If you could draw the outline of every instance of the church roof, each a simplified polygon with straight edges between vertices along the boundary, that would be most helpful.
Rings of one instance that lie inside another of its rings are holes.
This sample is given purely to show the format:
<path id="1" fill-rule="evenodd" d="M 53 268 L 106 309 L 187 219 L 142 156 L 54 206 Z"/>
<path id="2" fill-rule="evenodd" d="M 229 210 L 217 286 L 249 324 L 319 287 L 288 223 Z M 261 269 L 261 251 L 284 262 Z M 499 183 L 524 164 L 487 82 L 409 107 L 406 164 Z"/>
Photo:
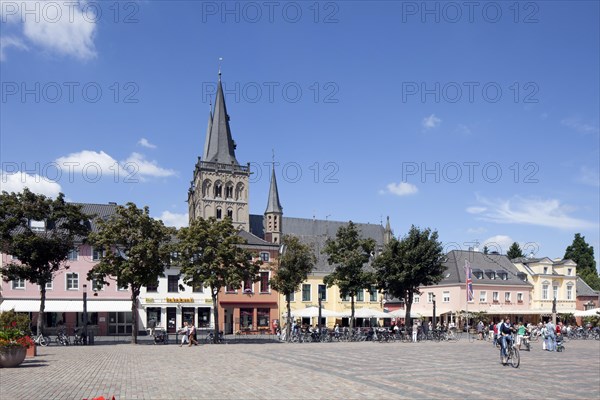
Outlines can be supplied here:
<path id="1" fill-rule="evenodd" d="M 235 146 L 233 141 L 229 124 L 229 116 L 227 113 L 221 80 L 219 75 L 217 91 L 213 113 L 209 116 L 209 120 L 203 157 L 203 161 L 208 162 L 212 162 L 224 164 L 232 164 L 239 165 L 235 155 Z"/>
<path id="2" fill-rule="evenodd" d="M 288 234 L 298 237 L 302 242 L 311 246 L 317 259 L 313 273 L 320 274 L 326 274 L 332 272 L 336 266 L 329 265 L 326 254 L 322 254 L 322 251 L 328 238 L 334 238 L 338 229 L 342 226 L 346 226 L 347 222 L 301 218 L 284 217 L 283 216 L 281 226 L 283 235 Z M 361 223 L 355 223 L 356 226 L 362 238 L 371 238 L 375 240 L 378 248 L 382 248 L 384 241 L 384 229 L 381 225 Z M 264 216 L 260 215 L 250 215 L 250 229 L 253 234 L 260 237 L 264 237 L 264 231 L 263 222 Z"/>
<path id="3" fill-rule="evenodd" d="M 278 190 L 275 173 L 274 169 L 273 167 L 271 177 L 267 208 L 266 209 L 265 213 L 282 213 L 283 211 L 279 198 Z"/>

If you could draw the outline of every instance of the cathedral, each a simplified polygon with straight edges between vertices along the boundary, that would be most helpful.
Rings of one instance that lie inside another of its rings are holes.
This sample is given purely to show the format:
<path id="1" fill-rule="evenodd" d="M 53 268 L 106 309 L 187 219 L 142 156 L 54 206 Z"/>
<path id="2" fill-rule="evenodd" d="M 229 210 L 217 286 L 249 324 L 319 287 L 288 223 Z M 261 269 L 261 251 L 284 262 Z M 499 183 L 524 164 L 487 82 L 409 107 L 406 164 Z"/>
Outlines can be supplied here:
<path id="1" fill-rule="evenodd" d="M 272 169 L 266 211 L 261 215 L 250 215 L 249 210 L 249 185 L 250 167 L 239 163 L 235 155 L 236 147 L 230 127 L 226 104 L 219 72 L 215 104 L 209 115 L 203 154 L 197 161 L 188 194 L 189 220 L 213 217 L 217 219 L 229 217 L 247 243 L 249 249 L 259 254 L 263 262 L 261 273 L 269 277 L 276 267 L 279 245 L 284 234 L 297 236 L 314 249 L 317 262 L 308 282 L 302 285 L 299 296 L 294 296 L 295 307 L 306 307 L 314 304 L 319 296 L 326 299 L 322 306 L 337 309 L 341 300 L 337 288 L 325 288 L 323 277 L 332 272 L 334 267 L 327 262 L 327 256 L 321 253 L 326 240 L 335 235 L 339 227 L 344 226 L 346 222 L 302 218 L 284 217 L 274 169 Z M 283 299 L 268 288 L 268 284 L 261 280 L 257 285 L 260 289 L 244 284 L 241 293 L 225 292 L 220 298 L 219 326 L 223 326 L 226 333 L 232 333 L 272 329 L 273 321 L 281 320 L 285 307 Z M 375 239 L 379 251 L 392 234 L 388 219 L 385 229 L 382 225 L 356 223 L 362 237 Z M 372 294 L 367 297 L 374 303 L 381 303 L 379 297 Z M 254 293 L 261 293 L 259 297 L 247 296 Z"/>

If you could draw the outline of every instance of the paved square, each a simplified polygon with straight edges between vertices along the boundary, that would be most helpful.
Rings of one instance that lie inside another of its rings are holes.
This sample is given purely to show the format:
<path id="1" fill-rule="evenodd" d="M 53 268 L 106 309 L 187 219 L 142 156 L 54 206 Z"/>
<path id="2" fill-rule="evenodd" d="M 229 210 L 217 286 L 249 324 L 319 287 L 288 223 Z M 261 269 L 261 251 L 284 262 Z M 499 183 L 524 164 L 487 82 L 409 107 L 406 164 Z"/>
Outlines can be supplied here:
<path id="1" fill-rule="evenodd" d="M 116 399 L 296 399 L 453 398 L 484 399 L 497 397 L 526 399 L 543 398 L 600 399 L 600 341 L 573 341 L 566 343 L 567 350 L 562 353 L 543 352 L 539 341 L 531 352 L 522 352 L 521 366 L 517 369 L 500 365 L 498 351 L 487 342 L 469 342 L 464 339 L 455 343 L 314 343 L 294 344 L 272 343 L 235 343 L 224 345 L 203 345 L 190 348 L 173 345 L 135 345 L 114 343 L 83 347 L 60 347 L 55 345 L 38 349 L 38 356 L 13 369 L 0 369 L 0 399 L 79 399 L 114 395 Z"/>

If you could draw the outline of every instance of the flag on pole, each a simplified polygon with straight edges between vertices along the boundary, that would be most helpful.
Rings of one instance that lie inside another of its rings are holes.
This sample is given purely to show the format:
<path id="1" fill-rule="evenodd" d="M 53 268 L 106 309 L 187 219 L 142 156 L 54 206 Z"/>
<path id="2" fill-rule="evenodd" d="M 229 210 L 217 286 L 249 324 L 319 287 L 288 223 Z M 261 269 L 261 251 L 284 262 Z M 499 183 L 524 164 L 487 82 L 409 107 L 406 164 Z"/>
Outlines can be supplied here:
<path id="1" fill-rule="evenodd" d="M 466 259 L 465 262 L 465 266 L 466 286 L 467 298 L 467 302 L 473 301 L 474 294 L 473 290 L 472 271 L 470 264 Z"/>

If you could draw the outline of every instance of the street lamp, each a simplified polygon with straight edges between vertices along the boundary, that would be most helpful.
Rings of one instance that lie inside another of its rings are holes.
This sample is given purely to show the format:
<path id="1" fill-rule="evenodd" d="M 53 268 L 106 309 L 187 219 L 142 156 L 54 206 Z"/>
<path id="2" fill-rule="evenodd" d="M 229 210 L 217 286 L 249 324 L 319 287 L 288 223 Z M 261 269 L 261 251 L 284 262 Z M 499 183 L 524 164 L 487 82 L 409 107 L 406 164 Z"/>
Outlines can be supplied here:
<path id="1" fill-rule="evenodd" d="M 319 335 L 321 332 L 321 322 L 322 308 L 321 310 L 322 304 L 322 293 L 319 289 L 318 296 L 318 329 Z"/>
<path id="2" fill-rule="evenodd" d="M 88 318 L 87 309 L 87 284 L 83 284 L 83 344 L 86 345 L 88 344 L 87 331 Z"/>
<path id="3" fill-rule="evenodd" d="M 436 298 L 435 294 L 432 294 L 433 310 L 433 327 L 434 329 L 437 327 L 436 318 L 436 302 L 435 298 Z"/>

